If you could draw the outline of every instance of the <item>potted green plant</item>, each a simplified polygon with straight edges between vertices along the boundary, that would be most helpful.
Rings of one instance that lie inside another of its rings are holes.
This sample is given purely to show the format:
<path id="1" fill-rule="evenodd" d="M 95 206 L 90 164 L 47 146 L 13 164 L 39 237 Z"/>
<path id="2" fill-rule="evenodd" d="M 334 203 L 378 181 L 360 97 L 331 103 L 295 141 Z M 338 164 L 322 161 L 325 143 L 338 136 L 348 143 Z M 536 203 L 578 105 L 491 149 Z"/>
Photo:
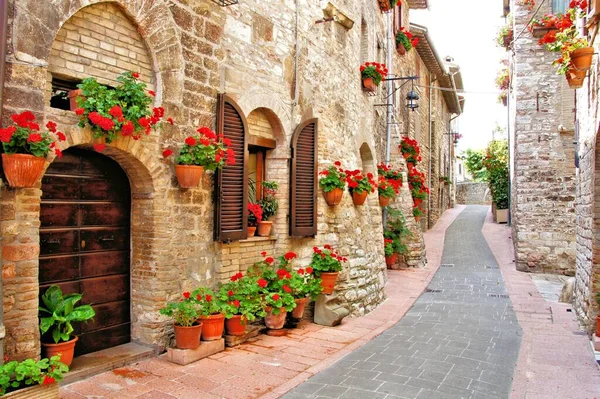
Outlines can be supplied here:
<path id="1" fill-rule="evenodd" d="M 421 216 L 423 215 L 423 211 L 417 206 L 413 206 L 413 215 L 415 219 L 415 220 L 418 224 L 420 221 Z"/>
<path id="2" fill-rule="evenodd" d="M 361 74 L 364 90 L 368 92 L 375 92 L 382 80 L 384 80 L 388 73 L 388 70 L 385 64 L 374 62 L 367 62 L 360 67 Z"/>
<path id="3" fill-rule="evenodd" d="M 502 26 L 499 30 L 496 39 L 497 46 L 504 47 L 507 51 L 510 46 L 513 40 L 514 34 L 512 27 L 512 18 L 509 18 L 509 24 Z"/>
<path id="4" fill-rule="evenodd" d="M 418 44 L 419 39 L 415 37 L 407 30 L 402 26 L 398 32 L 397 32 L 395 40 L 396 40 L 396 48 L 399 54 L 404 55 Z"/>
<path id="5" fill-rule="evenodd" d="M 249 203 L 248 206 L 248 236 L 254 236 L 257 228 L 258 223 L 263 220 L 263 213 L 261 205 L 257 204 Z"/>
<path id="6" fill-rule="evenodd" d="M 388 215 L 386 227 L 384 231 L 384 249 L 386 261 L 386 265 L 390 267 L 398 261 L 398 257 L 408 251 L 408 246 L 404 243 L 404 239 L 410 237 L 412 234 L 410 230 L 406 227 L 406 222 L 402 211 L 388 207 Z"/>
<path id="7" fill-rule="evenodd" d="M 398 2 L 398 0 L 379 0 L 379 4 L 382 12 L 388 12 L 392 10 L 396 5 Z"/>
<path id="8" fill-rule="evenodd" d="M 383 176 L 379 176 L 379 181 L 377 186 L 379 195 L 379 202 L 380 206 L 384 207 L 389 205 L 390 201 L 395 197 L 396 193 L 394 186 L 390 182 L 390 181 Z"/>
<path id="9" fill-rule="evenodd" d="M 182 297 L 178 300 L 173 302 L 169 302 L 167 306 L 159 310 L 160 314 L 174 318 L 174 328 L 175 342 L 178 349 L 196 349 L 200 344 L 200 338 L 202 330 L 202 324 L 198 320 L 201 310 L 201 306 L 197 298 L 191 296 L 191 292 L 183 292 Z"/>
<path id="10" fill-rule="evenodd" d="M 257 233 L 260 236 L 269 236 L 271 232 L 273 222 L 268 220 L 270 218 L 275 215 L 278 209 L 278 201 L 275 196 L 279 187 L 278 183 L 274 181 L 264 181 L 261 183 L 262 187 L 262 197 L 257 203 L 261 205 L 262 211 L 262 220 L 258 222 Z"/>
<path id="11" fill-rule="evenodd" d="M 427 192 L 422 188 L 413 188 L 411 191 L 412 199 L 413 197 L 413 202 L 414 206 L 419 206 L 427 197 Z"/>
<path id="12" fill-rule="evenodd" d="M 202 340 L 209 341 L 221 339 L 224 331 L 224 324 L 225 316 L 223 312 L 223 303 L 215 294 L 212 290 L 206 287 L 199 287 L 192 292 L 192 296 L 197 300 L 200 305 L 200 319 L 203 325 L 201 334 Z"/>
<path id="13" fill-rule="evenodd" d="M 10 115 L 14 125 L 0 129 L 0 139 L 3 149 L 2 159 L 3 171 L 10 187 L 23 188 L 33 187 L 43 173 L 47 154 L 53 149 L 57 157 L 62 157 L 62 152 L 56 145 L 56 141 L 63 141 L 67 138 L 63 133 L 56 130 L 56 123 L 49 121 L 46 125 L 47 131 L 41 131 L 39 126 L 35 121 L 35 115 L 30 111 L 25 111 L 19 114 Z"/>
<path id="14" fill-rule="evenodd" d="M 40 316 L 40 329 L 42 336 L 42 340 L 41 344 L 45 354 L 45 357 L 50 358 L 56 355 L 60 355 L 60 361 L 69 367 L 73 359 L 75 345 L 79 337 L 72 335 L 74 331 L 72 323 L 77 322 L 85 322 L 91 319 L 95 316 L 95 310 L 89 305 L 85 305 L 75 306 L 81 300 L 83 295 L 78 293 L 73 293 L 64 295 L 58 285 L 51 285 L 41 297 L 43 305 L 39 306 Z"/>
<path id="15" fill-rule="evenodd" d="M 79 127 L 89 126 L 95 139 L 94 147 L 96 151 L 103 151 L 107 143 L 110 143 L 120 136 L 125 137 L 131 137 L 136 140 L 140 139 L 143 135 L 151 134 L 152 129 L 161 128 L 165 110 L 161 107 L 149 108 L 153 102 L 154 93 L 146 90 L 146 84 L 139 80 L 139 73 L 129 71 L 123 73 L 117 77 L 118 86 L 112 88 L 101 84 L 94 78 L 86 78 L 78 86 L 79 92 L 71 93 L 70 97 L 75 97 L 79 107 L 74 111 L 80 118 Z M 169 117 L 167 121 L 173 125 L 173 120 Z"/>
<path id="16" fill-rule="evenodd" d="M 188 136 L 175 159 L 175 172 L 177 177 L 178 183 L 181 188 L 193 188 L 198 186 L 204 170 L 216 170 L 221 168 L 226 165 L 231 165 L 235 164 L 235 152 L 230 148 L 227 147 L 231 145 L 230 139 L 218 135 L 207 127 L 201 127 L 197 129 L 198 135 Z M 164 149 L 163 154 L 164 159 L 170 157 L 174 152 L 170 149 Z"/>
<path id="17" fill-rule="evenodd" d="M 248 322 L 255 320 L 256 316 L 261 310 L 261 305 L 260 288 L 257 283 L 257 277 L 245 276 L 240 272 L 231 277 L 229 282 L 221 286 L 217 294 L 218 298 L 222 304 L 222 310 L 225 316 L 225 327 L 227 335 L 231 335 L 236 336 L 244 334 Z"/>
<path id="18" fill-rule="evenodd" d="M 310 266 L 314 272 L 316 277 L 321 279 L 321 283 L 323 290 L 322 292 L 329 295 L 333 293 L 334 287 L 338 277 L 339 272 L 343 269 L 342 263 L 347 262 L 348 259 L 340 255 L 334 250 L 332 246 L 325 244 L 323 248 L 313 247 L 313 253 Z"/>
<path id="19" fill-rule="evenodd" d="M 64 373 L 68 372 L 69 368 L 65 364 L 60 361 L 60 356 L 54 356 L 49 359 L 45 358 L 40 360 L 28 359 L 21 361 L 7 361 L 0 366 L 0 396 L 12 399 L 54 398 L 58 399 L 59 395 L 59 388 L 58 384 L 63 378 Z"/>
<path id="20" fill-rule="evenodd" d="M 324 170 L 320 171 L 318 175 L 322 176 L 319 181 L 319 185 L 323 191 L 324 197 L 329 206 L 334 206 L 340 203 L 346 183 L 345 182 L 346 176 L 345 172 L 341 168 L 341 161 L 335 161 L 333 165 Z"/>
<path id="21" fill-rule="evenodd" d="M 374 192 L 377 185 L 373 179 L 373 174 L 369 172 L 365 175 L 362 174 L 360 170 L 353 170 L 355 171 L 346 170 L 346 181 L 348 185 L 350 194 L 352 195 L 354 205 L 363 205 L 369 192 Z"/>
<path id="22" fill-rule="evenodd" d="M 486 177 L 490 190 L 492 198 L 492 202 L 495 207 L 496 223 L 506 223 L 508 219 L 509 191 L 508 145 L 507 140 L 497 140 L 491 142 L 488 146 L 485 157 L 482 162 L 487 172 Z"/>
<path id="23" fill-rule="evenodd" d="M 407 159 L 412 156 L 416 158 L 420 155 L 420 148 L 417 141 L 414 139 L 412 139 L 408 136 L 404 136 L 401 141 L 401 143 L 399 146 L 401 152 L 404 158 Z"/>

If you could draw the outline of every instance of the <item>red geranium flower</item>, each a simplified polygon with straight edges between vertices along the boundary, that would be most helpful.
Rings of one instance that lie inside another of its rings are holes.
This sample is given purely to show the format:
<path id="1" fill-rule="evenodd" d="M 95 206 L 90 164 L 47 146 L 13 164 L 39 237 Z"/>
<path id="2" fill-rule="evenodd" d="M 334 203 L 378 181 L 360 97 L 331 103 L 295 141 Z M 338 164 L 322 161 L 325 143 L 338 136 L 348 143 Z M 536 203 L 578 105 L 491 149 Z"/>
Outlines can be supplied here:
<path id="1" fill-rule="evenodd" d="M 200 300 L 198 301 L 202 300 L 202 296 L 199 294 L 196 295 L 197 300 Z"/>
<path id="2" fill-rule="evenodd" d="M 149 95 L 154 97 L 156 94 L 155 92 L 150 90 L 149 92 L 148 90 L 148 93 Z"/>
<path id="3" fill-rule="evenodd" d="M 289 251 L 291 252 L 287 252 L 284 256 L 285 259 L 289 261 L 297 257 L 296 253 Z"/>
<path id="4" fill-rule="evenodd" d="M 34 143 L 42 141 L 43 139 L 41 135 L 41 134 L 36 133 L 32 133 L 28 135 L 27 142 L 32 142 Z"/>
<path id="5" fill-rule="evenodd" d="M 93 146 L 96 151 L 101 152 L 106 148 L 106 145 L 103 143 L 99 143 L 101 144 L 94 144 Z"/>
<path id="6" fill-rule="evenodd" d="M 171 124 L 172 126 L 174 123 L 174 121 L 170 116 L 167 120 L 167 122 Z"/>
<path id="7" fill-rule="evenodd" d="M 306 273 L 311 274 L 313 273 L 313 268 L 311 267 L 307 267 L 306 269 Z"/>
<path id="8" fill-rule="evenodd" d="M 284 284 L 283 289 L 286 293 L 290 293 L 291 292 L 291 288 L 289 286 L 285 285 Z"/>
<path id="9" fill-rule="evenodd" d="M 211 302 L 212 300 L 212 296 L 207 294 L 206 296 L 205 294 L 205 298 L 207 302 Z"/>
<path id="10" fill-rule="evenodd" d="M 47 375 L 44 377 L 43 384 L 44 385 L 48 385 L 56 382 L 56 380 L 54 378 Z"/>
<path id="11" fill-rule="evenodd" d="M 240 301 L 236 299 L 236 300 L 233 301 L 234 306 L 236 307 L 240 307 Z"/>
<path id="12" fill-rule="evenodd" d="M 55 155 L 59 158 L 63 157 L 62 156 L 62 151 L 59 149 L 57 148 L 53 151 L 55 151 Z"/>
<path id="13" fill-rule="evenodd" d="M 132 75 L 133 78 L 138 79 L 140 76 L 138 72 L 133 72 Z"/>
<path id="14" fill-rule="evenodd" d="M 54 132 L 52 133 L 56 132 L 56 130 L 57 124 L 55 122 L 51 121 L 49 121 L 46 125 L 49 131 Z"/>
<path id="15" fill-rule="evenodd" d="M 76 115 L 83 115 L 85 111 L 85 109 L 83 108 L 77 108 L 75 111 Z"/>
<path id="16" fill-rule="evenodd" d="M 196 145 L 196 140 L 192 137 L 190 136 L 185 139 L 185 144 L 189 145 L 187 146 L 192 146 Z"/>
<path id="17" fill-rule="evenodd" d="M 165 149 L 162 154 L 164 158 L 166 158 L 172 155 L 173 153 L 173 151 L 169 149 Z"/>
<path id="18" fill-rule="evenodd" d="M 234 294 L 235 293 L 231 290 L 228 291 L 228 296 L 233 296 Z"/>
<path id="19" fill-rule="evenodd" d="M 259 287 L 264 288 L 268 285 L 267 281 L 263 279 L 259 279 L 257 282 L 257 285 L 258 283 Z"/>
<path id="20" fill-rule="evenodd" d="M 190 297 L 190 292 L 183 292 L 183 296 L 185 299 L 189 299 Z"/>
<path id="21" fill-rule="evenodd" d="M 267 257 L 265 260 L 266 263 L 271 264 L 274 262 L 274 258 L 272 257 Z"/>
<path id="22" fill-rule="evenodd" d="M 266 251 L 262 251 L 261 254 L 261 256 L 265 257 L 267 254 L 267 252 Z"/>
<path id="23" fill-rule="evenodd" d="M 275 301 L 279 300 L 280 296 L 277 294 L 273 294 L 272 297 L 273 300 Z"/>

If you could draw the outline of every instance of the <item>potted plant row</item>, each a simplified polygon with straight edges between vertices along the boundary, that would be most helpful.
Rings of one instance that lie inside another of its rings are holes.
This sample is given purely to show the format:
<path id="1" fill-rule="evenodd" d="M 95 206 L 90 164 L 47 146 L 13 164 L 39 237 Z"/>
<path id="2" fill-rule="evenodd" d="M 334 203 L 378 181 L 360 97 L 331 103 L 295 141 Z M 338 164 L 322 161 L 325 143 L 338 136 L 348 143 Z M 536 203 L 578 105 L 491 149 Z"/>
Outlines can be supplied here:
<path id="1" fill-rule="evenodd" d="M 62 157 L 62 152 L 58 147 L 58 143 L 66 140 L 65 134 L 57 130 L 56 123 L 49 121 L 46 125 L 46 130 L 41 130 L 34 115 L 30 110 L 17 114 L 10 115 L 14 125 L 0 129 L 0 139 L 3 148 L 2 159 L 3 170 L 9 186 L 16 188 L 26 188 L 33 187 L 43 174 L 46 157 L 51 150 L 58 157 Z"/>
<path id="2" fill-rule="evenodd" d="M 377 164 L 378 174 L 378 182 L 379 202 L 380 206 L 384 207 L 389 205 L 390 201 L 394 199 L 397 194 L 399 193 L 403 183 L 403 179 L 401 171 L 392 167 L 393 166 L 383 163 Z"/>
<path id="3" fill-rule="evenodd" d="M 412 235 L 410 231 L 406 226 L 406 222 L 402 211 L 388 207 L 388 217 L 385 230 L 384 231 L 384 251 L 386 263 L 388 268 L 398 262 L 399 256 L 404 254 L 408 251 L 408 247 L 404 242 L 404 240 Z"/>
<path id="4" fill-rule="evenodd" d="M 229 147 L 231 143 L 230 139 L 226 138 L 221 134 L 218 135 L 208 127 L 201 127 L 197 129 L 197 135 L 187 136 L 175 159 L 175 172 L 180 188 L 192 188 L 197 187 L 205 170 L 216 170 L 221 168 L 226 165 L 231 165 L 235 164 L 235 152 Z M 174 153 L 172 149 L 168 148 L 163 151 L 163 158 L 170 158 Z"/>
<path id="5" fill-rule="evenodd" d="M 419 38 L 413 37 L 412 33 L 403 27 L 402 26 L 397 33 L 395 38 L 397 51 L 400 55 L 404 55 L 418 44 Z"/>
<path id="6" fill-rule="evenodd" d="M 5 398 L 16 399 L 54 398 L 58 399 L 59 395 L 59 388 L 58 383 L 62 380 L 65 373 L 69 371 L 69 367 L 60 361 L 60 356 L 54 356 L 50 358 L 43 358 L 39 360 L 31 359 L 26 359 L 22 361 L 10 361 L 6 358 L 4 364 L 0 365 L 0 396 Z"/>
<path id="7" fill-rule="evenodd" d="M 366 62 L 364 65 L 360 66 L 360 70 L 362 79 L 363 87 L 366 92 L 375 92 L 380 83 L 384 80 L 388 73 L 388 70 L 385 64 L 374 62 Z"/>

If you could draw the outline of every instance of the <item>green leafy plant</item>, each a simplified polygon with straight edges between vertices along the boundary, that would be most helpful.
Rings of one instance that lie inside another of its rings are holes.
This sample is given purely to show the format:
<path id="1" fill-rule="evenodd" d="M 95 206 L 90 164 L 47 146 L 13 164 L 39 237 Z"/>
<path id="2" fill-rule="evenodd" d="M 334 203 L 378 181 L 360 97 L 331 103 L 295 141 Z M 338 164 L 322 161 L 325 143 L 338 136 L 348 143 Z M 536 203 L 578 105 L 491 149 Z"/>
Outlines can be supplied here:
<path id="1" fill-rule="evenodd" d="M 325 244 L 322 249 L 318 247 L 313 247 L 313 255 L 310 264 L 314 272 L 316 277 L 321 277 L 321 273 L 340 272 L 343 268 L 342 263 L 348 262 L 348 259 L 340 255 L 334 250 L 332 246 Z"/>
<path id="2" fill-rule="evenodd" d="M 20 389 L 36 385 L 49 385 L 63 380 L 63 374 L 69 371 L 68 367 L 60 361 L 60 356 L 56 355 L 49 359 L 45 358 L 40 360 L 28 359 L 21 361 L 8 361 L 0 366 L 0 395 Z"/>
<path id="3" fill-rule="evenodd" d="M 240 314 L 243 322 L 251 321 L 255 320 L 257 314 L 262 311 L 261 304 L 260 288 L 257 283 L 258 278 L 251 276 L 244 276 L 240 272 L 230 278 L 230 281 L 220 287 L 217 293 L 218 299 L 222 305 L 222 311 L 227 319 Z"/>
<path id="4" fill-rule="evenodd" d="M 413 208 L 413 215 L 415 218 L 423 215 L 423 211 L 418 207 L 416 206 L 414 207 Z"/>
<path id="5" fill-rule="evenodd" d="M 488 146 L 485 157 L 482 162 L 487 172 L 487 179 L 493 201 L 497 209 L 507 209 L 509 204 L 509 179 L 508 156 L 508 144 L 506 140 L 498 140 L 490 142 Z"/>
<path id="6" fill-rule="evenodd" d="M 191 296 L 190 292 L 183 292 L 182 298 L 177 301 L 168 303 L 167 306 L 159 310 L 160 314 L 171 317 L 174 319 L 176 325 L 184 327 L 192 327 L 197 320 L 201 311 L 201 306 L 197 298 Z"/>
<path id="7" fill-rule="evenodd" d="M 418 44 L 419 39 L 414 37 L 410 32 L 403 27 L 401 27 L 397 34 L 395 39 L 396 41 L 396 45 L 398 46 L 402 45 L 406 51 L 409 51 Z"/>
<path id="8" fill-rule="evenodd" d="M 336 188 L 344 189 L 346 184 L 345 180 L 346 176 L 345 172 L 341 168 L 341 164 L 339 161 L 335 161 L 333 165 L 323 171 L 319 172 L 319 175 L 322 176 L 319 181 L 320 186 L 324 192 L 329 192 Z"/>
<path id="9" fill-rule="evenodd" d="M 104 138 L 106 142 L 110 143 L 120 135 L 124 137 L 130 136 L 137 141 L 144 134 L 148 134 L 154 129 L 162 127 L 162 120 L 164 116 L 164 109 L 161 107 L 149 108 L 153 101 L 154 93 L 146 90 L 146 84 L 139 80 L 139 73 L 129 71 L 123 73 L 117 77 L 118 86 L 114 88 L 100 84 L 95 78 L 86 78 L 77 86 L 82 90 L 82 95 L 76 98 L 79 106 L 74 112 L 80 116 L 79 127 L 89 126 L 95 138 Z M 95 144 L 94 148 L 98 151 L 104 150 L 104 144 Z M 168 117 L 168 122 L 173 124 L 173 120 Z"/>
<path id="10" fill-rule="evenodd" d="M 202 166 L 207 170 L 214 170 L 219 169 L 226 165 L 231 165 L 235 164 L 235 152 L 230 148 L 231 142 L 229 139 L 217 134 L 207 127 L 201 127 L 196 130 L 200 135 L 187 137 L 175 160 L 176 164 L 183 165 L 191 165 Z M 163 151 L 163 157 L 167 158 L 174 153 L 170 148 Z"/>
<path id="11" fill-rule="evenodd" d="M 40 329 L 43 339 L 45 334 L 49 332 L 54 343 L 58 343 L 61 341 L 69 341 L 74 330 L 72 322 L 84 322 L 90 320 L 95 316 L 95 312 L 90 305 L 85 305 L 75 306 L 82 298 L 82 294 L 75 293 L 64 295 L 58 285 L 51 285 L 41 297 L 44 306 L 39 306 L 40 316 Z"/>
<path id="12" fill-rule="evenodd" d="M 472 177 L 474 181 L 485 181 L 487 177 L 487 171 L 482 162 L 486 155 L 484 150 L 479 150 L 467 149 L 463 155 L 462 153 L 462 157 L 465 161 L 465 167 L 466 169 Z"/>
<path id="13" fill-rule="evenodd" d="M 200 316 L 207 316 L 214 315 L 222 313 L 223 309 L 223 303 L 217 295 L 210 288 L 204 287 L 199 287 L 192 292 L 191 295 L 200 305 Z"/>
<path id="14" fill-rule="evenodd" d="M 262 208 L 263 213 L 262 217 L 264 221 L 265 220 L 272 216 L 274 216 L 278 210 L 278 201 L 275 196 L 279 187 L 278 183 L 273 181 L 262 181 L 262 189 L 263 191 L 261 200 L 258 201 Z"/>
<path id="15" fill-rule="evenodd" d="M 412 232 L 408 229 L 404 215 L 400 210 L 389 207 L 385 207 L 388 215 L 386 227 L 384 231 L 384 249 L 386 256 L 392 256 L 394 253 L 403 254 L 407 252 L 408 248 L 404 241 L 412 236 Z"/>
<path id="16" fill-rule="evenodd" d="M 395 197 L 396 193 L 396 190 L 394 186 L 389 180 L 382 176 L 379 176 L 378 189 L 378 195 L 384 198 L 391 198 Z"/>
<path id="17" fill-rule="evenodd" d="M 38 157 L 46 157 L 52 148 L 58 157 L 62 157 L 62 152 L 56 146 L 56 141 L 63 141 L 67 139 L 62 132 L 56 130 L 56 123 L 49 121 L 46 125 L 47 131 L 41 131 L 39 126 L 35 121 L 35 115 L 30 111 L 25 111 L 19 114 L 12 114 L 11 118 L 14 124 L 8 127 L 0 129 L 0 139 L 5 154 L 29 154 Z"/>
<path id="18" fill-rule="evenodd" d="M 265 252 L 260 253 L 265 258 L 261 261 L 257 262 L 249 269 L 248 274 L 257 278 L 256 284 L 259 288 L 262 303 L 261 310 L 258 315 L 262 317 L 266 316 L 268 307 L 272 308 L 272 313 L 276 315 L 281 313 L 281 307 L 288 311 L 293 310 L 296 306 L 290 283 L 292 275 L 289 269 L 290 261 L 297 257 L 295 253 L 289 252 L 282 256 L 276 259 Z"/>
<path id="19" fill-rule="evenodd" d="M 345 172 L 346 176 L 346 180 L 351 194 L 355 192 L 357 193 L 370 192 L 370 193 L 374 192 L 377 185 L 373 179 L 373 174 L 369 172 L 364 176 L 359 169 L 353 171 L 347 170 Z"/>
<path id="20" fill-rule="evenodd" d="M 385 64 L 374 62 L 368 62 L 363 65 L 360 68 L 362 79 L 372 78 L 375 85 L 378 86 L 388 73 L 388 70 Z"/>

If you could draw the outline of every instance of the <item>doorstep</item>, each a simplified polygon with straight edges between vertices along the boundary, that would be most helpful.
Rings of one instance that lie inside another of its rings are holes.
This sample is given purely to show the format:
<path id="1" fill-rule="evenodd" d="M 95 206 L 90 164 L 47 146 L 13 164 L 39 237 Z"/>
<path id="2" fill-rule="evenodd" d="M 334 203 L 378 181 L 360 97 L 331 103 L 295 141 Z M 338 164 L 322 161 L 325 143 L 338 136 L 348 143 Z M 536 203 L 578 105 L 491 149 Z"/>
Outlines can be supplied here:
<path id="1" fill-rule="evenodd" d="M 155 356 L 157 353 L 154 348 L 131 342 L 126 344 L 87 354 L 74 358 L 69 371 L 61 382 L 61 385 L 69 384 L 89 377 L 107 371 L 147 358 Z"/>

